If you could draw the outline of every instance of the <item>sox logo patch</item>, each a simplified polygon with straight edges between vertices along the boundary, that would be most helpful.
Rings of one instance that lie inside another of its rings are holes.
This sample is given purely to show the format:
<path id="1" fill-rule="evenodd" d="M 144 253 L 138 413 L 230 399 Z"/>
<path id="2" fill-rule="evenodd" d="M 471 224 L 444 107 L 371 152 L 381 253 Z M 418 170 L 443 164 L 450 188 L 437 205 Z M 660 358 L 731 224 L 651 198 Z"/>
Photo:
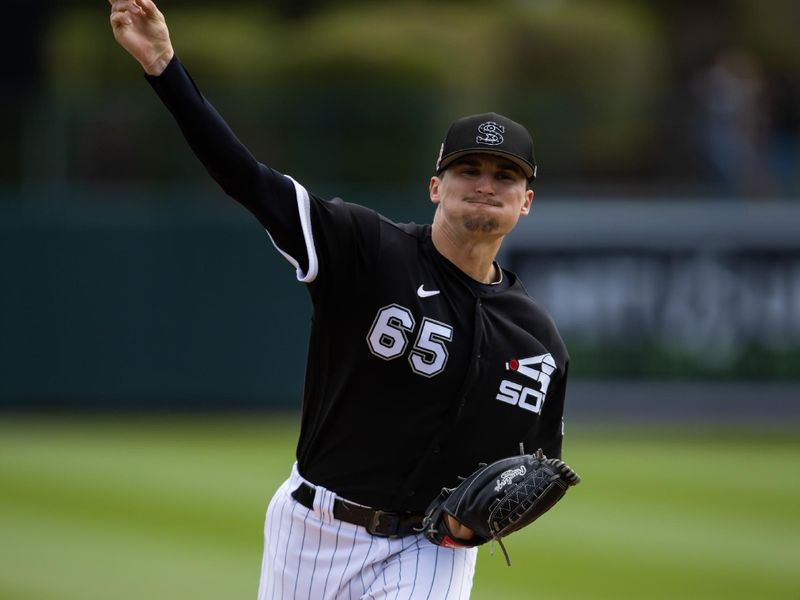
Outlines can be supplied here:
<path id="1" fill-rule="evenodd" d="M 513 405 L 539 415 L 551 381 L 551 376 L 556 368 L 556 364 L 551 354 L 547 353 L 542 355 L 520 359 L 512 359 L 505 363 L 506 370 L 520 373 L 538 384 L 537 389 L 525 386 L 510 380 L 505 379 L 501 381 L 496 399 L 502 402 Z"/>

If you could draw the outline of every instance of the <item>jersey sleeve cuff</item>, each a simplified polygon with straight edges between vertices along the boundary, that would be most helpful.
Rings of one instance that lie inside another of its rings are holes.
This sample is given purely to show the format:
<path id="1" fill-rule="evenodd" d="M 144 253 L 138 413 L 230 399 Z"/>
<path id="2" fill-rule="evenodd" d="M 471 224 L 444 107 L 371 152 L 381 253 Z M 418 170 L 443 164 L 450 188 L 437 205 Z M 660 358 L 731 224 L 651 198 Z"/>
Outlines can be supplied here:
<path id="1" fill-rule="evenodd" d="M 311 216 L 310 197 L 306 189 L 300 184 L 292 178 L 287 175 L 285 176 L 294 184 L 297 203 L 298 212 L 308 260 L 308 267 L 305 273 L 301 267 L 298 260 L 280 248 L 268 231 L 266 231 L 271 241 L 280 254 L 295 268 L 297 280 L 304 283 L 310 283 L 314 281 L 318 273 L 318 262 L 311 223 Z"/>
<path id="2" fill-rule="evenodd" d="M 181 63 L 176 53 L 173 55 L 169 62 L 162 73 L 158 75 L 151 75 L 145 72 L 143 77 L 154 87 L 175 77 L 181 70 Z"/>

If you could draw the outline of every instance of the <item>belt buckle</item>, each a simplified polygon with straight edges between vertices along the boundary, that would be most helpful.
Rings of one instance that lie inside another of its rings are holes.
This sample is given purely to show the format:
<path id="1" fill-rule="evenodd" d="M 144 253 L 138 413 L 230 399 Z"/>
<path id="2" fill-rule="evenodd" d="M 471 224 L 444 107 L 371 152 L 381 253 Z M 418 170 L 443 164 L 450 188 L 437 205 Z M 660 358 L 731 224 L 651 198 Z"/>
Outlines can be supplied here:
<path id="1" fill-rule="evenodd" d="M 400 521 L 400 514 L 378 510 L 374 510 L 372 517 L 366 527 L 367 532 L 375 536 L 391 538 L 398 537 L 397 533 Z M 382 531 L 378 531 L 378 528 L 384 518 L 389 518 L 393 520 L 392 524 L 387 523 L 387 527 Z"/>

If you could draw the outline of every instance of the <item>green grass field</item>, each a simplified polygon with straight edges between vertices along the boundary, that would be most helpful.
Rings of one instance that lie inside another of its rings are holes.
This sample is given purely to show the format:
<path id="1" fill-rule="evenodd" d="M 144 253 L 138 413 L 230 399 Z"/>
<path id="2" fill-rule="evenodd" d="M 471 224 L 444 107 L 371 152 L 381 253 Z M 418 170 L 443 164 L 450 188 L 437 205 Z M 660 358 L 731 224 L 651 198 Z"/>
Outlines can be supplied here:
<path id="1" fill-rule="evenodd" d="M 0 417 L 0 596 L 3 600 L 184 599 L 255 599 L 260 566 L 264 510 L 270 494 L 285 477 L 292 462 L 297 429 L 295 416 L 54 418 Z M 629 429 L 611 431 L 571 429 L 565 447 L 565 458 L 585 479 L 554 510 L 530 528 L 507 539 L 513 566 L 508 569 L 498 547 L 494 556 L 481 549 L 473 599 L 756 599 L 799 599 L 800 588 L 800 428 L 768 432 Z"/>

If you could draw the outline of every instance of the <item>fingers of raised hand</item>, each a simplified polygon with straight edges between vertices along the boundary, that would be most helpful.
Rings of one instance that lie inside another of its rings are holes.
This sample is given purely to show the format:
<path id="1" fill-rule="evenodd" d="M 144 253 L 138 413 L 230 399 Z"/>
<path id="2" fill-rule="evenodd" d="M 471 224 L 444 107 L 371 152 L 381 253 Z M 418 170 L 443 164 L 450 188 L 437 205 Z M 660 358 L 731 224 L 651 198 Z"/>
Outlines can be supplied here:
<path id="1" fill-rule="evenodd" d="M 139 11 L 134 3 L 129 0 L 113 0 L 110 18 L 111 26 L 115 33 L 133 25 L 135 20 L 140 21 L 144 14 Z"/>
<path id="2" fill-rule="evenodd" d="M 109 0 L 113 10 L 124 10 L 147 18 L 153 20 L 163 19 L 163 16 L 155 4 L 152 0 Z"/>
<path id="3" fill-rule="evenodd" d="M 112 12 L 129 12 L 133 14 L 143 14 L 144 12 L 140 2 L 137 0 L 109 0 Z"/>
<path id="4" fill-rule="evenodd" d="M 157 7 L 155 3 L 151 0 L 136 0 L 136 1 L 144 11 L 148 14 L 152 16 L 157 16 L 161 14 Z"/>
<path id="5" fill-rule="evenodd" d="M 110 20 L 113 30 L 127 25 L 131 25 L 132 21 L 129 15 L 125 12 L 111 12 Z"/>
<path id="6" fill-rule="evenodd" d="M 113 26 L 117 27 L 125 25 L 132 25 L 133 19 L 145 16 L 144 12 L 138 4 L 132 0 L 110 0 L 111 6 L 111 22 Z"/>

